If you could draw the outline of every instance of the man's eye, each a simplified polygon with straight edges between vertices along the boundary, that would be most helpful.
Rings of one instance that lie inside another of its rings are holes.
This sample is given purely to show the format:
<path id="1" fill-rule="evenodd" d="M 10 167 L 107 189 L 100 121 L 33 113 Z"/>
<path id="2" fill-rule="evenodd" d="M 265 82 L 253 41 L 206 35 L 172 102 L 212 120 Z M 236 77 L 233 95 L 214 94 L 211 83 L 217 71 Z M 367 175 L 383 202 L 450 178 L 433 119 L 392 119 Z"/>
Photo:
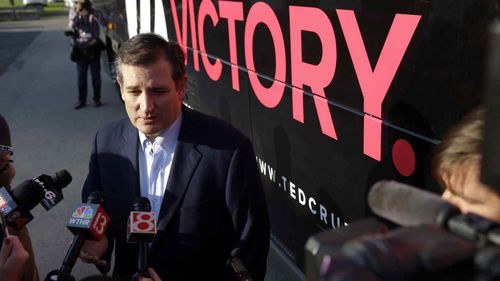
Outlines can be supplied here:
<path id="1" fill-rule="evenodd" d="M 128 90 L 127 93 L 132 96 L 136 96 L 140 95 L 141 91 L 139 90 Z"/>
<path id="2" fill-rule="evenodd" d="M 155 95 L 160 95 L 164 94 L 168 92 L 168 90 L 164 89 L 156 89 L 152 90 L 152 93 L 157 94 Z"/>

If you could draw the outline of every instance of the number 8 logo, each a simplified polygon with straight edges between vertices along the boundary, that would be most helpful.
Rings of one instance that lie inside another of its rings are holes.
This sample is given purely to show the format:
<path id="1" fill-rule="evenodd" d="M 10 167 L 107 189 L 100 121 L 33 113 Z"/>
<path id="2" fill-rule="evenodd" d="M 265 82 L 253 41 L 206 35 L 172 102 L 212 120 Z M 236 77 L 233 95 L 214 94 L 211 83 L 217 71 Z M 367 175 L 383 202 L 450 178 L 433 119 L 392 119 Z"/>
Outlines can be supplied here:
<path id="1" fill-rule="evenodd" d="M 138 212 L 134 214 L 134 220 L 132 224 L 132 226 L 134 230 L 143 231 L 154 231 L 155 229 L 155 218 L 153 214 L 148 212 Z"/>

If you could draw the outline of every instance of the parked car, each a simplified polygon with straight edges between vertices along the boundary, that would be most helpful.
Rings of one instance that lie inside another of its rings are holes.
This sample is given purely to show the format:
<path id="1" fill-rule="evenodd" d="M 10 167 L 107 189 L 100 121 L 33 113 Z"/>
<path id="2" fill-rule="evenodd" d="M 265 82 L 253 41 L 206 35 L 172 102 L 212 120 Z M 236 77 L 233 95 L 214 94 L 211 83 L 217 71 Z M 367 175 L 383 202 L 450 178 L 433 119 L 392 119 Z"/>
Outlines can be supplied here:
<path id="1" fill-rule="evenodd" d="M 76 1 L 77 0 L 64 0 L 65 7 L 72 8 L 74 8 Z"/>
<path id="2" fill-rule="evenodd" d="M 46 6 L 47 4 L 47 0 L 23 0 L 23 5 L 28 6 Z"/>

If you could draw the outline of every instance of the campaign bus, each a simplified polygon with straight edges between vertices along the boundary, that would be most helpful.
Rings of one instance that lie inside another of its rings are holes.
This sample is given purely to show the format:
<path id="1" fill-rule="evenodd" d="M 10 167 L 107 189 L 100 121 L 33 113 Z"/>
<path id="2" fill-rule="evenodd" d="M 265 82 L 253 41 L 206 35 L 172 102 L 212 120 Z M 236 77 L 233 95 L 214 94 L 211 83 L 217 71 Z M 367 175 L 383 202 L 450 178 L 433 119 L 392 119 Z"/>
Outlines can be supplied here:
<path id="1" fill-rule="evenodd" d="M 405 1 L 327 0 L 212 1 L 206 0 L 93 0 L 94 6 L 109 19 L 101 33 L 107 47 L 107 57 L 111 63 L 121 43 L 139 33 L 154 32 L 181 44 L 187 55 L 188 82 L 185 105 L 228 121 L 252 140 L 267 199 L 272 232 L 271 253 L 275 260 L 269 269 L 287 280 L 304 280 L 304 246 L 309 236 L 321 231 L 340 228 L 371 214 L 366 202 L 367 192 L 374 183 L 382 179 L 392 179 L 435 192 L 441 192 L 430 174 L 430 157 L 433 149 L 445 132 L 469 110 L 484 101 L 483 86 L 489 23 L 499 18 L 499 2 L 495 0 L 409 0 Z"/>

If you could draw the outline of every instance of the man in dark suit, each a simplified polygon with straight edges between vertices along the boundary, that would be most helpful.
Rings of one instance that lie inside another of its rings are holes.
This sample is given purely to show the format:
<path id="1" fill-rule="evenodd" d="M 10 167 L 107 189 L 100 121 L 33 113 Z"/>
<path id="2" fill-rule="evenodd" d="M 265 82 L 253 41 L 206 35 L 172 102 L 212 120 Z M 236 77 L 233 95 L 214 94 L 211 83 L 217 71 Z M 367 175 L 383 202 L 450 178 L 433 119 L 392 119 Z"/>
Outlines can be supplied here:
<path id="1" fill-rule="evenodd" d="M 87 242 L 80 254 L 82 260 L 102 265 L 108 262 L 113 248 L 115 248 L 115 263 L 114 274 L 124 279 L 130 279 L 137 269 L 137 253 L 133 244 L 128 244 L 126 240 L 126 224 L 134 199 L 141 196 L 148 197 L 158 220 L 158 232 L 151 244 L 150 265 L 163 280 L 235 280 L 235 275 L 226 262 L 236 254 L 246 266 L 254 280 L 264 280 L 270 233 L 265 198 L 252 147 L 250 141 L 237 130 L 220 120 L 186 108 L 182 104 L 187 80 L 183 52 L 177 43 L 168 42 L 155 34 L 140 34 L 123 43 L 117 55 L 118 81 L 129 119 L 124 119 L 110 124 L 97 132 L 90 161 L 89 172 L 82 193 L 83 201 L 94 189 L 106 193 L 106 207 L 111 219 L 106 239 L 96 242 Z"/>

